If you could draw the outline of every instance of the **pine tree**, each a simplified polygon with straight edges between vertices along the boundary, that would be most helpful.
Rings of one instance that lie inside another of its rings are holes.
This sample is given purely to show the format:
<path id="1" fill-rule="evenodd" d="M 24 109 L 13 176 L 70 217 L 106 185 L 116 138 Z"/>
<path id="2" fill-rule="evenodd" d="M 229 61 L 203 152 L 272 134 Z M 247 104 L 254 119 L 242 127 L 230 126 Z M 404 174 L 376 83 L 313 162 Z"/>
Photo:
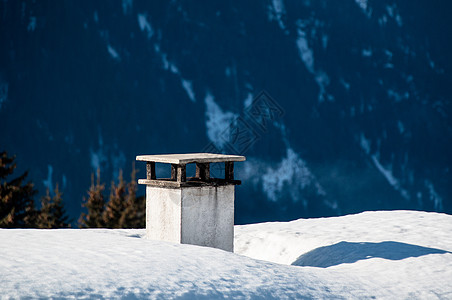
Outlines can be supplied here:
<path id="1" fill-rule="evenodd" d="M 126 208 L 123 214 L 120 222 L 123 227 L 122 228 L 145 228 L 145 200 L 144 196 L 136 197 L 137 188 L 136 175 L 135 163 L 133 163 L 132 171 L 131 176 L 131 180 L 127 187 L 126 204 Z"/>
<path id="2" fill-rule="evenodd" d="M 122 170 L 119 171 L 118 182 L 117 186 L 112 180 L 109 201 L 103 214 L 103 218 L 106 228 L 124 228 L 123 220 L 123 216 L 126 210 L 126 185 L 123 179 Z"/>
<path id="3" fill-rule="evenodd" d="M 57 183 L 54 192 L 54 196 L 52 199 L 48 188 L 46 195 L 41 198 L 41 209 L 38 216 L 37 221 L 37 228 L 66 228 L 70 227 L 70 226 L 66 212 L 63 205 L 62 194 L 59 190 Z"/>
<path id="4" fill-rule="evenodd" d="M 105 209 L 105 202 L 103 192 L 105 188 L 104 184 L 100 184 L 100 171 L 98 168 L 97 173 L 97 181 L 94 185 L 94 174 L 92 174 L 91 179 L 91 186 L 88 192 L 88 199 L 83 198 L 83 207 L 87 208 L 88 212 L 86 213 L 82 213 L 79 219 L 79 223 L 81 227 L 90 228 L 101 228 L 105 226 L 103 218 L 103 214 Z"/>
<path id="5" fill-rule="evenodd" d="M 50 196 L 50 192 L 48 188 L 46 191 L 46 195 L 42 197 L 41 198 L 41 208 L 39 212 L 39 214 L 37 218 L 37 227 L 40 228 L 51 228 L 50 226 L 51 220 L 51 207 L 52 197 Z"/>
<path id="6" fill-rule="evenodd" d="M 7 152 L 1 152 L 0 155 L 0 227 L 7 228 L 27 228 L 36 226 L 37 212 L 34 202 L 34 197 L 37 192 L 31 182 L 23 183 L 28 175 L 28 172 L 23 173 L 22 175 L 9 181 L 6 178 L 10 175 L 12 175 L 16 167 L 16 163 L 14 163 L 15 157 L 8 157 Z"/>
<path id="7" fill-rule="evenodd" d="M 104 189 L 104 185 L 100 183 L 99 169 L 98 171 L 97 184 L 94 186 L 94 177 L 92 177 L 92 183 L 88 195 L 88 199 L 84 199 L 83 206 L 88 209 L 88 213 L 82 213 L 79 219 L 79 223 L 81 227 L 131 228 L 145 228 L 145 196 L 136 197 L 137 190 L 136 171 L 134 163 L 131 175 L 131 182 L 126 184 L 123 178 L 121 169 L 118 178 L 118 183 L 112 182 L 110 192 L 109 201 L 105 204 L 103 193 Z"/>

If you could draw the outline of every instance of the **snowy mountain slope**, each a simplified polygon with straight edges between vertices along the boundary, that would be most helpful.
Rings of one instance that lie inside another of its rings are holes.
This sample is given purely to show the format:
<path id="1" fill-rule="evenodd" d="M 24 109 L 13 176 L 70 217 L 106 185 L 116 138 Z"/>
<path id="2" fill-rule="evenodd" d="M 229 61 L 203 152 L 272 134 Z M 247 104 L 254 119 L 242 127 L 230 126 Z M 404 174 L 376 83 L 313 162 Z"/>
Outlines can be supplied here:
<path id="1" fill-rule="evenodd" d="M 364 299 L 376 297 L 382 299 L 446 299 L 452 297 L 452 286 L 449 281 L 452 276 L 452 216 L 443 214 L 407 211 L 376 212 L 332 218 L 298 220 L 286 223 L 270 223 L 240 226 L 236 227 L 236 254 L 215 249 L 186 245 L 177 245 L 143 239 L 144 230 L 0 230 L 0 294 L 3 299 L 24 297 L 101 298 L 195 298 L 218 299 L 223 298 L 246 299 L 341 298 Z M 291 266 L 260 260 L 266 259 L 289 264 L 296 261 L 306 266 Z M 258 257 L 259 261 L 242 255 Z"/>

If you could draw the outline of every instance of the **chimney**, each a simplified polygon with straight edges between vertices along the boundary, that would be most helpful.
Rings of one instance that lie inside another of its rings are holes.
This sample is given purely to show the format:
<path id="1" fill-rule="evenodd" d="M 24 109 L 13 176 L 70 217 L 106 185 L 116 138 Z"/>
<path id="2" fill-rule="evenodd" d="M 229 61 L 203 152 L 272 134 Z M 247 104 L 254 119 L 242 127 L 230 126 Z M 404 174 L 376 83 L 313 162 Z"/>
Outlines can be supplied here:
<path id="1" fill-rule="evenodd" d="M 135 157 L 139 161 L 146 161 L 147 165 L 146 170 L 147 178 L 138 180 L 138 184 L 146 184 L 146 236 L 150 239 L 218 248 L 233 252 L 234 226 L 234 186 L 242 182 L 234 179 L 234 162 L 245 161 L 244 156 L 203 153 L 191 153 L 189 154 L 143 155 Z M 171 178 L 157 178 L 155 170 L 155 163 L 164 163 L 171 164 Z M 225 169 L 224 178 L 210 178 L 210 163 L 225 163 Z M 186 178 L 186 164 L 196 164 L 196 173 L 195 177 Z"/>

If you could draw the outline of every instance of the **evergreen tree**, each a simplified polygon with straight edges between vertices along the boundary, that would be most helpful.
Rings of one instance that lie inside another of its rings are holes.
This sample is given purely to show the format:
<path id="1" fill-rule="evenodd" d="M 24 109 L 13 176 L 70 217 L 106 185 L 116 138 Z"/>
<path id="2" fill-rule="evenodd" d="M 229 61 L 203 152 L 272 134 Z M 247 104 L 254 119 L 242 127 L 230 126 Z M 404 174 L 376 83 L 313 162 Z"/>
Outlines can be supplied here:
<path id="1" fill-rule="evenodd" d="M 127 187 L 126 204 L 126 208 L 122 216 L 121 221 L 122 228 L 145 228 L 145 213 L 146 205 L 144 196 L 136 197 L 137 188 L 136 175 L 135 163 L 133 163 L 132 171 L 131 176 L 131 180 Z"/>
<path id="2" fill-rule="evenodd" d="M 70 227 L 70 226 L 66 212 L 63 205 L 62 194 L 59 190 L 57 183 L 54 193 L 55 194 L 53 198 L 50 195 L 49 189 L 47 189 L 46 195 L 41 198 L 41 209 L 38 216 L 37 221 L 37 228 L 66 228 Z"/>
<path id="3" fill-rule="evenodd" d="M 112 181 L 110 193 L 109 201 L 103 214 L 103 218 L 106 228 L 124 228 L 123 220 L 124 221 L 123 216 L 126 210 L 126 185 L 123 179 L 122 170 L 119 170 L 118 182 L 117 186 L 114 181 Z"/>
<path id="4" fill-rule="evenodd" d="M 133 164 L 133 169 L 131 175 L 131 182 L 127 184 L 123 178 L 121 169 L 118 178 L 118 183 L 112 182 L 110 192 L 109 201 L 105 204 L 103 193 L 105 186 L 100 184 L 98 169 L 97 185 L 94 185 L 94 177 L 92 177 L 92 184 L 88 193 L 88 199 L 84 199 L 83 206 L 88 209 L 88 213 L 82 213 L 79 219 L 79 224 L 83 227 L 129 228 L 145 228 L 145 196 L 136 197 L 137 188 L 135 164 Z"/>
<path id="5" fill-rule="evenodd" d="M 7 182 L 7 177 L 13 173 L 16 167 L 16 163 L 14 163 L 15 157 L 8 157 L 7 152 L 1 152 L 0 155 L 0 227 L 7 228 L 27 228 L 36 226 L 37 214 L 33 198 L 37 192 L 31 182 L 25 183 L 24 182 L 28 174 L 28 172 L 23 173 L 22 175 Z"/>
<path id="6" fill-rule="evenodd" d="M 94 174 L 92 174 L 91 179 L 91 186 L 88 192 L 88 199 L 83 198 L 83 207 L 87 208 L 88 212 L 86 213 L 82 213 L 79 219 L 79 223 L 81 227 L 90 228 L 101 228 L 105 226 L 103 218 L 103 214 L 105 209 L 105 202 L 103 192 L 105 188 L 104 184 L 100 184 L 100 171 L 98 168 L 97 173 L 97 181 L 94 185 Z"/>

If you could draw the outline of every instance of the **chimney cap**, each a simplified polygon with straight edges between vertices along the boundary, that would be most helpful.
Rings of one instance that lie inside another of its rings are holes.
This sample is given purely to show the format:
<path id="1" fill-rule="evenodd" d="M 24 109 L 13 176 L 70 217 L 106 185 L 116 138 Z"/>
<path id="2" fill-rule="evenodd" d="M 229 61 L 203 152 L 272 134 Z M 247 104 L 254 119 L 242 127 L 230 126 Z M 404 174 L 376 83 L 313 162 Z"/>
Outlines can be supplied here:
<path id="1" fill-rule="evenodd" d="M 246 160 L 245 156 L 234 155 L 230 155 L 207 153 L 189 153 L 185 154 L 172 154 L 150 155 L 140 155 L 136 157 L 136 160 L 141 161 L 153 162 L 164 163 L 176 164 L 201 163 L 231 162 L 237 162 Z"/>

